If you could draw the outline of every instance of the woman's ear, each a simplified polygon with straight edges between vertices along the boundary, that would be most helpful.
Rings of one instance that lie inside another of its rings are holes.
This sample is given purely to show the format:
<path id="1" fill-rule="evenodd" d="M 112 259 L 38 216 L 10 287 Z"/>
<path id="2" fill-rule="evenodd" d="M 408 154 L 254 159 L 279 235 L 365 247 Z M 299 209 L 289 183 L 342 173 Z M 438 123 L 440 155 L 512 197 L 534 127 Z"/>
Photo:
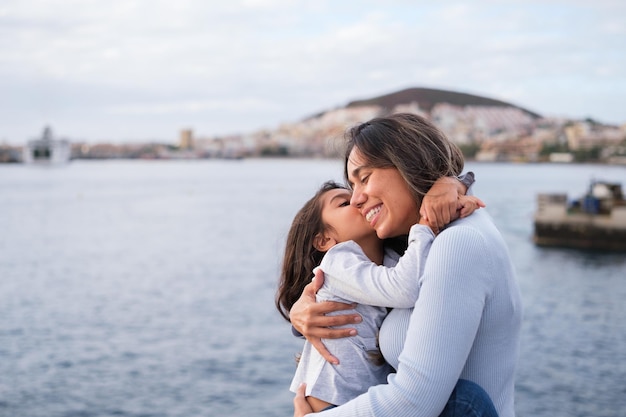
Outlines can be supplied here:
<path id="1" fill-rule="evenodd" d="M 313 245 L 318 251 L 323 252 L 327 252 L 330 248 L 338 243 L 334 238 L 324 233 L 319 233 L 314 237 Z"/>

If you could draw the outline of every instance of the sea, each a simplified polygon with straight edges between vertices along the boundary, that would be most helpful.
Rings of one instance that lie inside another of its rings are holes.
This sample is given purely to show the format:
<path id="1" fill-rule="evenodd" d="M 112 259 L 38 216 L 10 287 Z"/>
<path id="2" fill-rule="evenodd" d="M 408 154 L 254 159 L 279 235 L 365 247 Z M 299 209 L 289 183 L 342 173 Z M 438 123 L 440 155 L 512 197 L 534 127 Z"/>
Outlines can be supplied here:
<path id="1" fill-rule="evenodd" d="M 132 417 L 291 416 L 293 398 L 288 388 L 302 342 L 291 334 L 289 324 L 281 318 L 273 304 L 285 238 L 294 214 L 324 180 L 342 180 L 342 161 L 333 159 L 190 160 L 186 161 L 138 160 L 73 161 L 63 166 L 0 165 L 0 417 Z M 573 197 L 584 193 L 593 178 L 626 184 L 626 167 L 604 165 L 467 163 L 465 168 L 477 174 L 473 192 L 483 199 L 507 243 L 516 269 L 525 309 L 516 386 L 517 417 L 613 417 L 626 416 L 626 254 L 537 247 L 532 242 L 533 214 L 538 192 L 563 192 Z"/>

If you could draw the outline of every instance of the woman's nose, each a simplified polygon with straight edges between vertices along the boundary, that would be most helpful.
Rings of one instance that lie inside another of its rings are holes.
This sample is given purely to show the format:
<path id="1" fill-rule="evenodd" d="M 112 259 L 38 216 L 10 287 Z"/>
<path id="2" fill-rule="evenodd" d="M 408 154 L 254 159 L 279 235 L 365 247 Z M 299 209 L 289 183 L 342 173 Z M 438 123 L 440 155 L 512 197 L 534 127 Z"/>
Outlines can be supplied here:
<path id="1" fill-rule="evenodd" d="M 355 207 L 360 208 L 363 204 L 365 201 L 364 195 L 360 187 L 354 187 L 350 202 L 351 205 Z"/>

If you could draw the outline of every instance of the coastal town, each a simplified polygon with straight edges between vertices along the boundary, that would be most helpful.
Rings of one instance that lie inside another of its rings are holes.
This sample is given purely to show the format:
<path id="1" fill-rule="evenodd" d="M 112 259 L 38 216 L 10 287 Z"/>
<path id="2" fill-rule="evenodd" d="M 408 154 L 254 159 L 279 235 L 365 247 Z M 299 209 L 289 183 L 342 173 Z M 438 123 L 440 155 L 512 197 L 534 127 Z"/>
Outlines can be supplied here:
<path id="1" fill-rule="evenodd" d="M 272 157 L 318 158 L 335 158 L 341 156 L 341 146 L 343 135 L 348 128 L 371 118 L 395 112 L 408 112 L 421 115 L 431 120 L 459 146 L 468 160 L 487 162 L 549 162 L 562 163 L 585 162 L 616 164 L 626 164 L 626 123 L 619 125 L 604 124 L 591 119 L 577 120 L 566 118 L 546 117 L 506 103 L 481 100 L 460 101 L 455 99 L 423 104 L 418 95 L 411 101 L 396 99 L 390 106 L 389 101 L 373 99 L 368 101 L 357 102 L 294 122 L 281 124 L 275 128 L 225 136 L 212 136 L 183 127 L 178 136 L 165 143 L 154 142 L 132 143 L 90 143 L 70 138 L 55 137 L 51 126 L 46 126 L 39 138 L 28 140 L 23 146 L 11 146 L 0 143 L 0 163 L 31 163 L 43 160 L 56 162 L 75 159 L 182 159 Z"/>

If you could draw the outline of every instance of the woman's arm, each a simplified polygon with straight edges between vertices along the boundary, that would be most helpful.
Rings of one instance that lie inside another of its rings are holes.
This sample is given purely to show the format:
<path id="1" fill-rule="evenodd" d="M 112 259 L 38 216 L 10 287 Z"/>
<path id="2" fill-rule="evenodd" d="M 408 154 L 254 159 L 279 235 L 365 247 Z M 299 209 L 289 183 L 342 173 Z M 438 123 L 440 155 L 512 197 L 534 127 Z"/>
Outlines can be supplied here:
<path id="1" fill-rule="evenodd" d="M 290 311 L 290 320 L 294 328 L 307 339 L 328 362 L 339 365 L 339 360 L 329 352 L 322 342 L 321 338 L 332 339 L 354 336 L 358 333 L 355 328 L 331 328 L 331 326 L 340 326 L 359 323 L 363 320 L 359 314 L 331 315 L 325 315 L 331 312 L 352 309 L 353 305 L 330 301 L 326 301 L 317 303 L 315 295 L 324 283 L 324 275 L 322 271 L 318 270 L 312 283 L 307 285 L 298 301 L 293 305 Z"/>

